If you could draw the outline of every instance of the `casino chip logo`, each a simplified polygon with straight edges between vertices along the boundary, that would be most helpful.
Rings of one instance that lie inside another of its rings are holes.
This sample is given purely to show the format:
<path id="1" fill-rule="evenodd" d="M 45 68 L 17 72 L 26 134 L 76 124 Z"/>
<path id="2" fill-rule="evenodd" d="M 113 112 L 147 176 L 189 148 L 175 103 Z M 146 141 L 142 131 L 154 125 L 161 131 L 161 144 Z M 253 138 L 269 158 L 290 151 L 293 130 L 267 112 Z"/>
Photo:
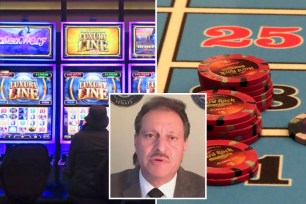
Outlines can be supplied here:
<path id="1" fill-rule="evenodd" d="M 206 106 L 206 95 L 200 94 L 202 95 L 198 94 L 196 95 L 191 95 L 191 97 L 195 104 L 202 109 L 205 110 Z"/>
<path id="2" fill-rule="evenodd" d="M 140 101 L 143 97 L 143 95 L 111 95 L 111 97 L 110 99 L 112 104 L 117 105 L 115 106 L 127 107 L 132 106 Z"/>

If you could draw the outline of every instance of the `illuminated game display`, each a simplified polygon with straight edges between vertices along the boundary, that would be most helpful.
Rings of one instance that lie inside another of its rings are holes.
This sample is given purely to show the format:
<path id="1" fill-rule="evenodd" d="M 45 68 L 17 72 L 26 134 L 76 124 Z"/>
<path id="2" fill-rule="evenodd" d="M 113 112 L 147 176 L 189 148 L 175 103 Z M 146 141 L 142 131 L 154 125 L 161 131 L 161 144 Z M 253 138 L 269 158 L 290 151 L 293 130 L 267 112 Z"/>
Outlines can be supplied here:
<path id="1" fill-rule="evenodd" d="M 155 69 L 155 65 L 153 64 L 129 64 L 129 91 L 131 93 L 155 93 L 156 84 Z"/>
<path id="2" fill-rule="evenodd" d="M 46 107 L 24 107 L 18 106 L 20 107 L 0 107 L 0 139 L 3 140 L 3 139 L 7 140 L 12 139 L 16 140 L 21 139 L 44 140 L 49 140 L 52 138 L 51 133 L 51 119 L 49 120 L 48 118 L 52 118 L 51 116 L 52 112 L 51 108 Z"/>
<path id="3" fill-rule="evenodd" d="M 71 140 L 71 136 L 77 133 L 82 127 L 86 122 L 85 123 L 85 118 L 88 114 L 89 107 L 64 107 L 64 140 Z"/>
<path id="4" fill-rule="evenodd" d="M 124 59 L 124 51 L 123 47 L 124 43 L 124 23 L 116 22 L 112 23 L 106 22 L 62 22 L 62 34 L 61 38 L 62 46 L 62 55 L 61 59 L 64 60 L 122 60 Z"/>
<path id="5" fill-rule="evenodd" d="M 111 72 L 108 71 L 104 72 L 65 72 L 64 75 L 65 80 L 64 81 L 64 105 L 90 105 L 97 104 L 104 105 L 108 104 L 109 93 L 122 93 L 122 75 L 121 71 L 117 71 Z"/>
<path id="6" fill-rule="evenodd" d="M 79 130 L 85 123 L 84 119 L 88 113 L 88 108 L 92 105 L 101 105 L 108 106 L 109 93 L 125 93 L 124 65 L 113 65 L 115 64 L 101 65 L 94 64 L 86 65 L 76 64 L 74 65 L 62 65 L 61 71 L 62 71 L 63 88 L 62 90 L 63 100 L 62 104 L 63 110 L 62 122 L 61 123 L 63 127 L 62 131 L 61 142 L 70 144 L 71 136 L 78 132 Z"/>
<path id="7" fill-rule="evenodd" d="M 153 22 L 130 22 L 129 25 L 129 59 L 132 60 L 154 60 L 155 58 L 155 34 L 156 36 L 155 23 Z"/>
<path id="8" fill-rule="evenodd" d="M 37 141 L 49 143 L 54 141 L 52 124 L 54 120 L 54 104 L 53 89 L 55 88 L 54 77 L 55 65 L 1 65 L 0 78 L 0 142 L 10 143 L 9 142 L 15 143 L 27 141 Z"/>
<path id="9" fill-rule="evenodd" d="M 55 23 L 28 22 L 0 22 L 0 60 L 28 60 L 51 61 L 55 61 Z"/>

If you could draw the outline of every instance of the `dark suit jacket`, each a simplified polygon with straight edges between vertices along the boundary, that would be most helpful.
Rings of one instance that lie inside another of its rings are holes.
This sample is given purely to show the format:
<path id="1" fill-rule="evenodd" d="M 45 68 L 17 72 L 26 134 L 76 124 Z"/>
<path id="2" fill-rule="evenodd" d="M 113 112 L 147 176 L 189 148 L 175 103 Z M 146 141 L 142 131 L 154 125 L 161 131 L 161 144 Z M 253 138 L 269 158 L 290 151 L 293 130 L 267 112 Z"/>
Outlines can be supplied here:
<path id="1" fill-rule="evenodd" d="M 111 197 L 115 198 L 120 197 L 126 197 L 124 198 L 132 197 L 136 198 L 137 197 L 141 197 L 141 194 L 139 178 L 139 166 L 135 167 L 137 168 L 127 170 L 117 173 L 111 175 Z M 201 176 L 189 171 L 185 171 L 181 166 L 177 173 L 177 179 L 174 193 L 174 197 L 184 197 L 188 198 L 195 197 L 205 197 L 205 179 Z"/>

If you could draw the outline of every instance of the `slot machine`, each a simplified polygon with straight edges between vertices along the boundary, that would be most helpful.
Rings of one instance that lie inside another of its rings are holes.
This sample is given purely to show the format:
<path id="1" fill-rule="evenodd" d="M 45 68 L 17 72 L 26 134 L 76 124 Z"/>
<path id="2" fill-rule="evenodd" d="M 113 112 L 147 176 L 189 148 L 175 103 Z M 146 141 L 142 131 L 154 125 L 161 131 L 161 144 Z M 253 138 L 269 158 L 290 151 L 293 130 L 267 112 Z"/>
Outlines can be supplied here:
<path id="1" fill-rule="evenodd" d="M 1 157 L 3 157 L 7 148 L 11 145 L 22 143 L 39 143 L 43 144 L 47 147 L 51 164 L 54 160 L 56 151 L 55 144 L 55 106 L 56 74 L 55 65 L 39 64 L 30 64 L 26 65 L 18 64 L 8 64 L 4 65 L 0 65 L 0 151 Z"/>
<path id="2" fill-rule="evenodd" d="M 116 61 L 116 62 L 124 60 L 124 31 L 124 22 L 61 22 L 61 61 L 98 61 L 102 62 L 111 61 Z"/>
<path id="3" fill-rule="evenodd" d="M 124 45 L 124 22 L 61 22 L 61 59 L 63 63 L 60 70 L 61 82 L 61 102 L 60 141 L 60 159 L 58 163 L 59 166 L 65 166 L 68 160 L 68 156 L 71 139 L 82 127 L 85 122 L 84 118 L 88 115 L 88 110 L 91 105 L 103 105 L 108 107 L 108 101 L 109 93 L 125 93 L 125 87 Z M 97 64 L 98 61 L 104 64 Z"/>
<path id="4" fill-rule="evenodd" d="M 0 22 L 0 60 L 6 63 L 6 61 L 14 61 L 13 63 L 19 62 L 22 63 L 26 61 L 31 61 L 31 63 L 37 61 L 41 61 L 48 62 L 55 61 L 55 57 L 56 34 L 55 23 L 47 22 Z"/>
<path id="5" fill-rule="evenodd" d="M 56 32 L 55 23 L 49 22 L 0 22 L 0 62 L 1 60 L 0 70 L 0 159 L 3 157 L 7 149 L 14 144 L 23 143 L 42 143 L 47 147 L 51 163 L 54 161 L 56 150 L 55 116 L 56 100 L 55 92 L 56 88 L 56 66 L 48 63 L 54 63 L 55 59 Z"/>
<path id="6" fill-rule="evenodd" d="M 61 82 L 62 86 L 61 91 L 61 105 L 60 138 L 61 150 L 59 166 L 65 166 L 68 159 L 69 148 L 73 135 L 79 131 L 86 122 L 84 119 L 88 114 L 88 110 L 91 105 L 102 105 L 108 107 L 109 93 L 125 93 L 125 83 L 124 64 L 66 64 L 61 66 Z"/>
<path id="7" fill-rule="evenodd" d="M 128 75 L 128 93 L 155 93 L 156 87 L 156 79 L 155 75 L 156 71 L 155 60 L 156 53 L 155 40 L 156 31 L 155 26 L 155 22 L 129 22 L 129 54 Z"/>
<path id="8" fill-rule="evenodd" d="M 129 60 L 143 61 L 147 61 L 149 60 L 154 61 L 156 53 L 155 40 L 156 31 L 155 26 L 155 22 L 130 22 L 129 25 Z"/>
<path id="9" fill-rule="evenodd" d="M 155 93 L 156 87 L 155 66 L 155 64 L 129 64 L 128 67 L 128 92 L 131 93 Z"/>

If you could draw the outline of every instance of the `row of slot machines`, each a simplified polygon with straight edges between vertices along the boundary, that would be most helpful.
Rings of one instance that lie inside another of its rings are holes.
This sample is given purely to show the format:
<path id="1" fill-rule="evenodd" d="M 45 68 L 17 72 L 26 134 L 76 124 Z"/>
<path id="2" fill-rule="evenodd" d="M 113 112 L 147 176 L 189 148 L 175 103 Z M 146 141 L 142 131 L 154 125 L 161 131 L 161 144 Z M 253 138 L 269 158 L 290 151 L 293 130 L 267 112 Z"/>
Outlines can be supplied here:
<path id="1" fill-rule="evenodd" d="M 125 60 L 125 27 L 123 22 L 61 22 L 61 60 L 64 61 L 121 61 Z M 55 61 L 56 45 L 56 23 L 30 22 L 0 22 L 0 60 L 29 61 Z M 129 45 L 128 43 L 129 60 L 151 61 L 155 60 L 155 22 L 129 22 Z"/>
<path id="2" fill-rule="evenodd" d="M 20 143 L 42 143 L 48 148 L 51 164 L 55 162 L 61 166 L 67 163 L 69 148 L 72 136 L 79 131 L 85 123 L 85 118 L 91 105 L 103 105 L 108 108 L 109 93 L 155 93 L 155 22 L 129 22 L 129 38 L 128 49 L 126 48 L 124 23 L 116 22 L 61 22 L 61 53 L 60 60 L 56 58 L 56 32 L 54 23 L 30 22 L 0 22 L 0 72 L 0 154 L 2 158 L 9 146 Z M 55 160 L 56 147 L 60 143 L 60 160 Z M 128 50 L 128 64 L 123 53 Z"/>
<path id="3" fill-rule="evenodd" d="M 62 145 L 62 162 L 66 162 L 66 156 L 69 150 L 69 144 L 71 140 L 71 136 L 78 132 L 81 127 L 85 123 L 84 119 L 88 112 L 88 108 L 92 105 L 101 105 L 108 106 L 109 93 L 126 93 L 124 78 L 124 64 L 96 65 L 97 64 L 83 65 L 80 64 L 74 65 L 69 64 L 61 66 L 60 75 L 60 79 L 56 79 L 56 72 L 55 65 L 21 65 L 15 64 L 13 65 L 1 65 L 0 78 L 0 143 L 6 144 L 15 143 L 45 143 L 43 144 L 55 143 L 55 134 L 56 118 L 55 114 L 56 106 L 59 105 L 61 110 L 60 119 L 60 141 Z M 154 65 L 150 66 L 149 64 L 141 65 L 130 65 L 129 89 L 134 93 L 146 93 L 155 91 L 155 79 L 149 74 L 154 74 L 153 70 L 139 70 L 145 68 L 153 69 Z M 57 99 L 56 86 L 60 86 L 60 105 Z M 49 152 L 55 151 L 51 146 Z"/>

